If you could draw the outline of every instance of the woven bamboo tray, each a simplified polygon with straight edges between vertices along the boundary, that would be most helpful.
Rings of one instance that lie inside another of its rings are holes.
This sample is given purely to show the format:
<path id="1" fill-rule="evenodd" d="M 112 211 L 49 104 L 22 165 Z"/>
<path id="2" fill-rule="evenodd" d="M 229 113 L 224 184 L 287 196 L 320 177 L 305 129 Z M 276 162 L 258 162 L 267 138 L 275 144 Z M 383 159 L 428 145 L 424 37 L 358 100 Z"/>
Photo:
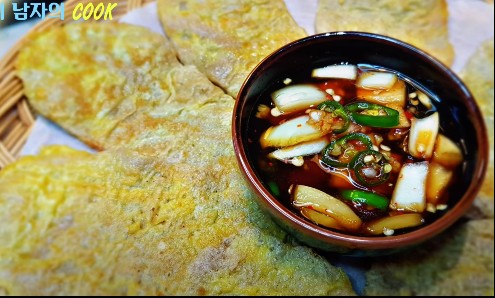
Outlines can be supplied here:
<path id="1" fill-rule="evenodd" d="M 85 4 L 90 2 L 90 0 L 67 0 L 65 4 L 63 21 L 58 18 L 46 18 L 37 24 L 18 42 L 5 55 L 0 62 L 0 170 L 17 159 L 22 148 L 34 124 L 36 116 L 30 107 L 24 92 L 22 82 L 15 74 L 14 64 L 20 49 L 29 40 L 31 33 L 41 31 L 56 26 L 62 26 L 65 24 L 73 22 L 72 15 L 73 10 L 77 4 L 81 3 Z M 113 20 L 117 20 L 131 10 L 138 8 L 155 0 L 126 0 L 122 1 L 114 0 L 99 0 L 98 3 L 119 3 L 112 11 Z"/>

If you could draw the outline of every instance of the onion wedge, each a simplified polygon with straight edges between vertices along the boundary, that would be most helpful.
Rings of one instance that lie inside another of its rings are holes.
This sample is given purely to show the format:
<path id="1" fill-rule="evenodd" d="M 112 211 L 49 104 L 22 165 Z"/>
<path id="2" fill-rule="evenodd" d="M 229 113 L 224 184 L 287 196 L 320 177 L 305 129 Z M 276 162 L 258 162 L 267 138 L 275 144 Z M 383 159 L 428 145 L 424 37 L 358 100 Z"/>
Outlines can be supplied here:
<path id="1" fill-rule="evenodd" d="M 301 208 L 301 210 L 302 215 L 316 224 L 331 228 L 337 229 L 339 230 L 343 230 L 343 229 L 336 220 L 331 217 L 321 213 L 305 207 Z"/>
<path id="2" fill-rule="evenodd" d="M 311 141 L 305 142 L 291 146 L 282 148 L 270 153 L 268 156 L 282 161 L 292 158 L 300 156 L 305 156 L 320 153 L 329 143 L 328 138 L 324 137 Z"/>
<path id="3" fill-rule="evenodd" d="M 342 64 L 344 65 L 331 65 L 326 67 L 314 69 L 312 72 L 312 77 L 317 78 L 329 78 L 344 79 L 355 80 L 357 76 L 357 67 L 354 65 L 348 65 Z"/>
<path id="4" fill-rule="evenodd" d="M 436 112 L 422 119 L 417 118 L 413 118 L 411 122 L 411 127 L 409 137 L 408 149 L 410 154 L 416 158 L 427 159 L 431 157 L 432 155 L 439 128 L 439 119 L 438 112 Z"/>
<path id="5" fill-rule="evenodd" d="M 331 217 L 336 220 L 339 225 L 348 230 L 355 231 L 359 229 L 362 223 L 361 219 L 360 219 L 348 205 L 336 198 L 317 189 L 308 186 L 300 185 L 296 185 L 293 189 L 293 205 L 297 208 L 306 207 Z"/>
<path id="6" fill-rule="evenodd" d="M 391 88 L 397 81 L 397 77 L 394 73 L 386 72 L 368 71 L 361 73 L 357 80 L 356 86 L 360 88 L 371 89 L 384 89 L 386 90 Z"/>
<path id="7" fill-rule="evenodd" d="M 423 162 L 411 163 L 404 164 L 399 174 L 389 207 L 394 210 L 401 210 L 422 213 L 426 206 L 426 180 L 429 166 L 427 161 Z"/>
<path id="8" fill-rule="evenodd" d="M 284 147 L 293 145 L 308 141 L 314 140 L 326 135 L 330 131 L 322 131 L 315 127 L 307 123 L 310 118 L 306 115 L 304 115 L 290 120 L 279 125 L 268 128 L 261 136 L 260 141 L 262 148 L 273 147 Z"/>
<path id="9" fill-rule="evenodd" d="M 444 167 L 438 163 L 434 162 L 430 164 L 426 184 L 426 198 L 427 202 L 437 206 L 439 200 L 445 192 L 453 176 L 453 171 Z"/>
<path id="10" fill-rule="evenodd" d="M 451 140 L 445 136 L 441 134 L 439 134 L 436 140 L 435 147 L 433 154 L 433 161 L 438 163 L 444 166 L 449 168 L 453 168 L 459 165 L 463 161 L 463 157 L 461 149 Z"/>
<path id="11" fill-rule="evenodd" d="M 278 90 L 272 93 L 271 97 L 277 109 L 282 113 L 289 113 L 303 110 L 309 108 L 307 107 L 315 106 L 326 100 L 326 93 L 316 87 L 312 85 L 306 84 L 300 84 L 298 85 L 291 85 Z"/>
<path id="12" fill-rule="evenodd" d="M 366 227 L 367 232 L 373 235 L 388 234 L 390 235 L 393 234 L 394 230 L 413 227 L 423 224 L 423 219 L 421 215 L 416 213 L 408 214 L 397 215 L 376 220 L 367 224 Z"/>

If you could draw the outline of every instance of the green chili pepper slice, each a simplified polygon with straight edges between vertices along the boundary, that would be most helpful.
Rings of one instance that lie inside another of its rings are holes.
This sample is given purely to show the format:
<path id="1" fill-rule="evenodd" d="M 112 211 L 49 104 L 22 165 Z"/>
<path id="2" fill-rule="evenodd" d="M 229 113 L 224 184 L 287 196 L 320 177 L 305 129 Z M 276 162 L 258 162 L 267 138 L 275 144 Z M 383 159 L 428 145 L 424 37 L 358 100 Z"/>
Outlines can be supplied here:
<path id="1" fill-rule="evenodd" d="M 333 133 L 338 134 L 346 131 L 347 130 L 349 126 L 351 121 L 348 115 L 343 106 L 339 103 L 335 101 L 324 101 L 317 106 L 317 109 L 326 111 L 327 112 L 332 113 L 334 117 L 339 117 L 343 120 L 344 124 L 341 128 L 333 129 Z"/>
<path id="2" fill-rule="evenodd" d="M 366 148 L 368 150 L 372 148 L 372 142 L 370 138 L 365 134 L 361 133 L 352 133 L 333 141 L 328 145 L 325 148 L 322 152 L 321 160 L 326 164 L 330 166 L 339 167 L 347 167 L 349 163 L 344 160 L 350 160 L 359 152 L 353 146 L 349 144 L 350 141 L 355 140 L 361 142 Z"/>
<path id="3" fill-rule="evenodd" d="M 350 114 L 351 119 L 358 124 L 374 127 L 383 128 L 389 128 L 397 126 L 399 123 L 399 112 L 396 110 L 382 105 L 365 102 L 355 102 L 345 106 L 345 108 Z"/>
<path id="4" fill-rule="evenodd" d="M 278 186 L 275 182 L 271 181 L 269 183 L 268 181 L 268 186 L 272 194 L 276 197 L 280 197 L 280 190 Z"/>
<path id="5" fill-rule="evenodd" d="M 354 171 L 353 172 L 359 183 L 365 186 L 375 186 L 383 183 L 387 181 L 390 175 L 392 167 L 387 161 L 384 157 L 382 153 L 374 150 L 366 150 L 356 154 L 349 164 L 349 168 Z"/>
<path id="6" fill-rule="evenodd" d="M 368 205 L 379 209 L 385 211 L 387 210 L 390 201 L 386 197 L 370 192 L 358 190 L 345 190 L 341 192 L 342 198 L 348 200 Z"/>

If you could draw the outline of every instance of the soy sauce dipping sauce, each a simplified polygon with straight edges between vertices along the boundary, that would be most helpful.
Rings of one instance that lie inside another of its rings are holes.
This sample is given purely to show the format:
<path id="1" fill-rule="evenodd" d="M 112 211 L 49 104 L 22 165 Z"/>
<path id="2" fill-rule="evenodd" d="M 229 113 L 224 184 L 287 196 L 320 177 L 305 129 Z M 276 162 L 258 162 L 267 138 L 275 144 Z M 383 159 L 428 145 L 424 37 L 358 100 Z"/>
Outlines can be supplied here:
<path id="1" fill-rule="evenodd" d="M 449 187 L 455 183 L 463 158 L 462 148 L 444 134 L 439 119 L 448 115 L 440 115 L 436 107 L 440 100 L 410 79 L 392 70 L 373 65 L 353 65 L 344 63 L 314 70 L 310 78 L 284 78 L 275 83 L 260 96 L 255 111 L 250 118 L 249 144 L 248 150 L 258 174 L 272 194 L 291 210 L 317 225 L 349 234 L 365 236 L 393 236 L 416 229 L 433 221 L 449 207 Z M 283 132 L 288 133 L 306 127 L 315 129 L 317 136 L 285 137 Z M 317 153 L 305 154 L 301 145 L 317 142 L 320 149 Z M 299 146 L 299 154 L 287 155 L 287 151 Z M 293 122 L 294 126 L 281 130 L 282 125 Z"/>

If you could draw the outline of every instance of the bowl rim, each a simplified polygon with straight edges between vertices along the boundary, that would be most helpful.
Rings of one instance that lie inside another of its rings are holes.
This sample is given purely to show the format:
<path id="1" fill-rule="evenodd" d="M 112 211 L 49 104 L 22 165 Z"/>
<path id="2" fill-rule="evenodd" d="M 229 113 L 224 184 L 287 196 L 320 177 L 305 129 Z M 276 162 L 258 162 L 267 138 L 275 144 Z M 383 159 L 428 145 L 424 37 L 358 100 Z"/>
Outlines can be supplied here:
<path id="1" fill-rule="evenodd" d="M 254 67 L 243 83 L 236 98 L 232 116 L 232 137 L 236 158 L 243 174 L 258 197 L 264 204 L 269 206 L 269 211 L 274 215 L 288 220 L 291 227 L 323 242 L 332 245 L 338 245 L 353 249 L 376 250 L 381 250 L 405 247 L 421 243 L 441 233 L 457 221 L 468 211 L 480 189 L 485 175 L 489 159 L 488 136 L 483 116 L 472 94 L 462 80 L 448 67 L 438 60 L 427 53 L 405 42 L 385 35 L 356 31 L 337 31 L 311 35 L 291 42 L 277 49 L 267 56 Z M 468 109 L 472 117 L 473 124 L 476 129 L 476 139 L 478 147 L 477 157 L 469 186 L 458 202 L 439 218 L 425 226 L 407 233 L 385 237 L 381 236 L 358 236 L 327 229 L 314 224 L 297 215 L 286 207 L 265 188 L 261 180 L 255 173 L 255 169 L 251 166 L 242 142 L 241 117 L 239 116 L 242 110 L 247 91 L 254 81 L 254 77 L 264 66 L 288 51 L 303 46 L 313 40 L 323 39 L 358 39 L 380 41 L 389 46 L 401 47 L 418 55 L 438 71 L 443 72 L 464 95 L 462 102 Z"/>

